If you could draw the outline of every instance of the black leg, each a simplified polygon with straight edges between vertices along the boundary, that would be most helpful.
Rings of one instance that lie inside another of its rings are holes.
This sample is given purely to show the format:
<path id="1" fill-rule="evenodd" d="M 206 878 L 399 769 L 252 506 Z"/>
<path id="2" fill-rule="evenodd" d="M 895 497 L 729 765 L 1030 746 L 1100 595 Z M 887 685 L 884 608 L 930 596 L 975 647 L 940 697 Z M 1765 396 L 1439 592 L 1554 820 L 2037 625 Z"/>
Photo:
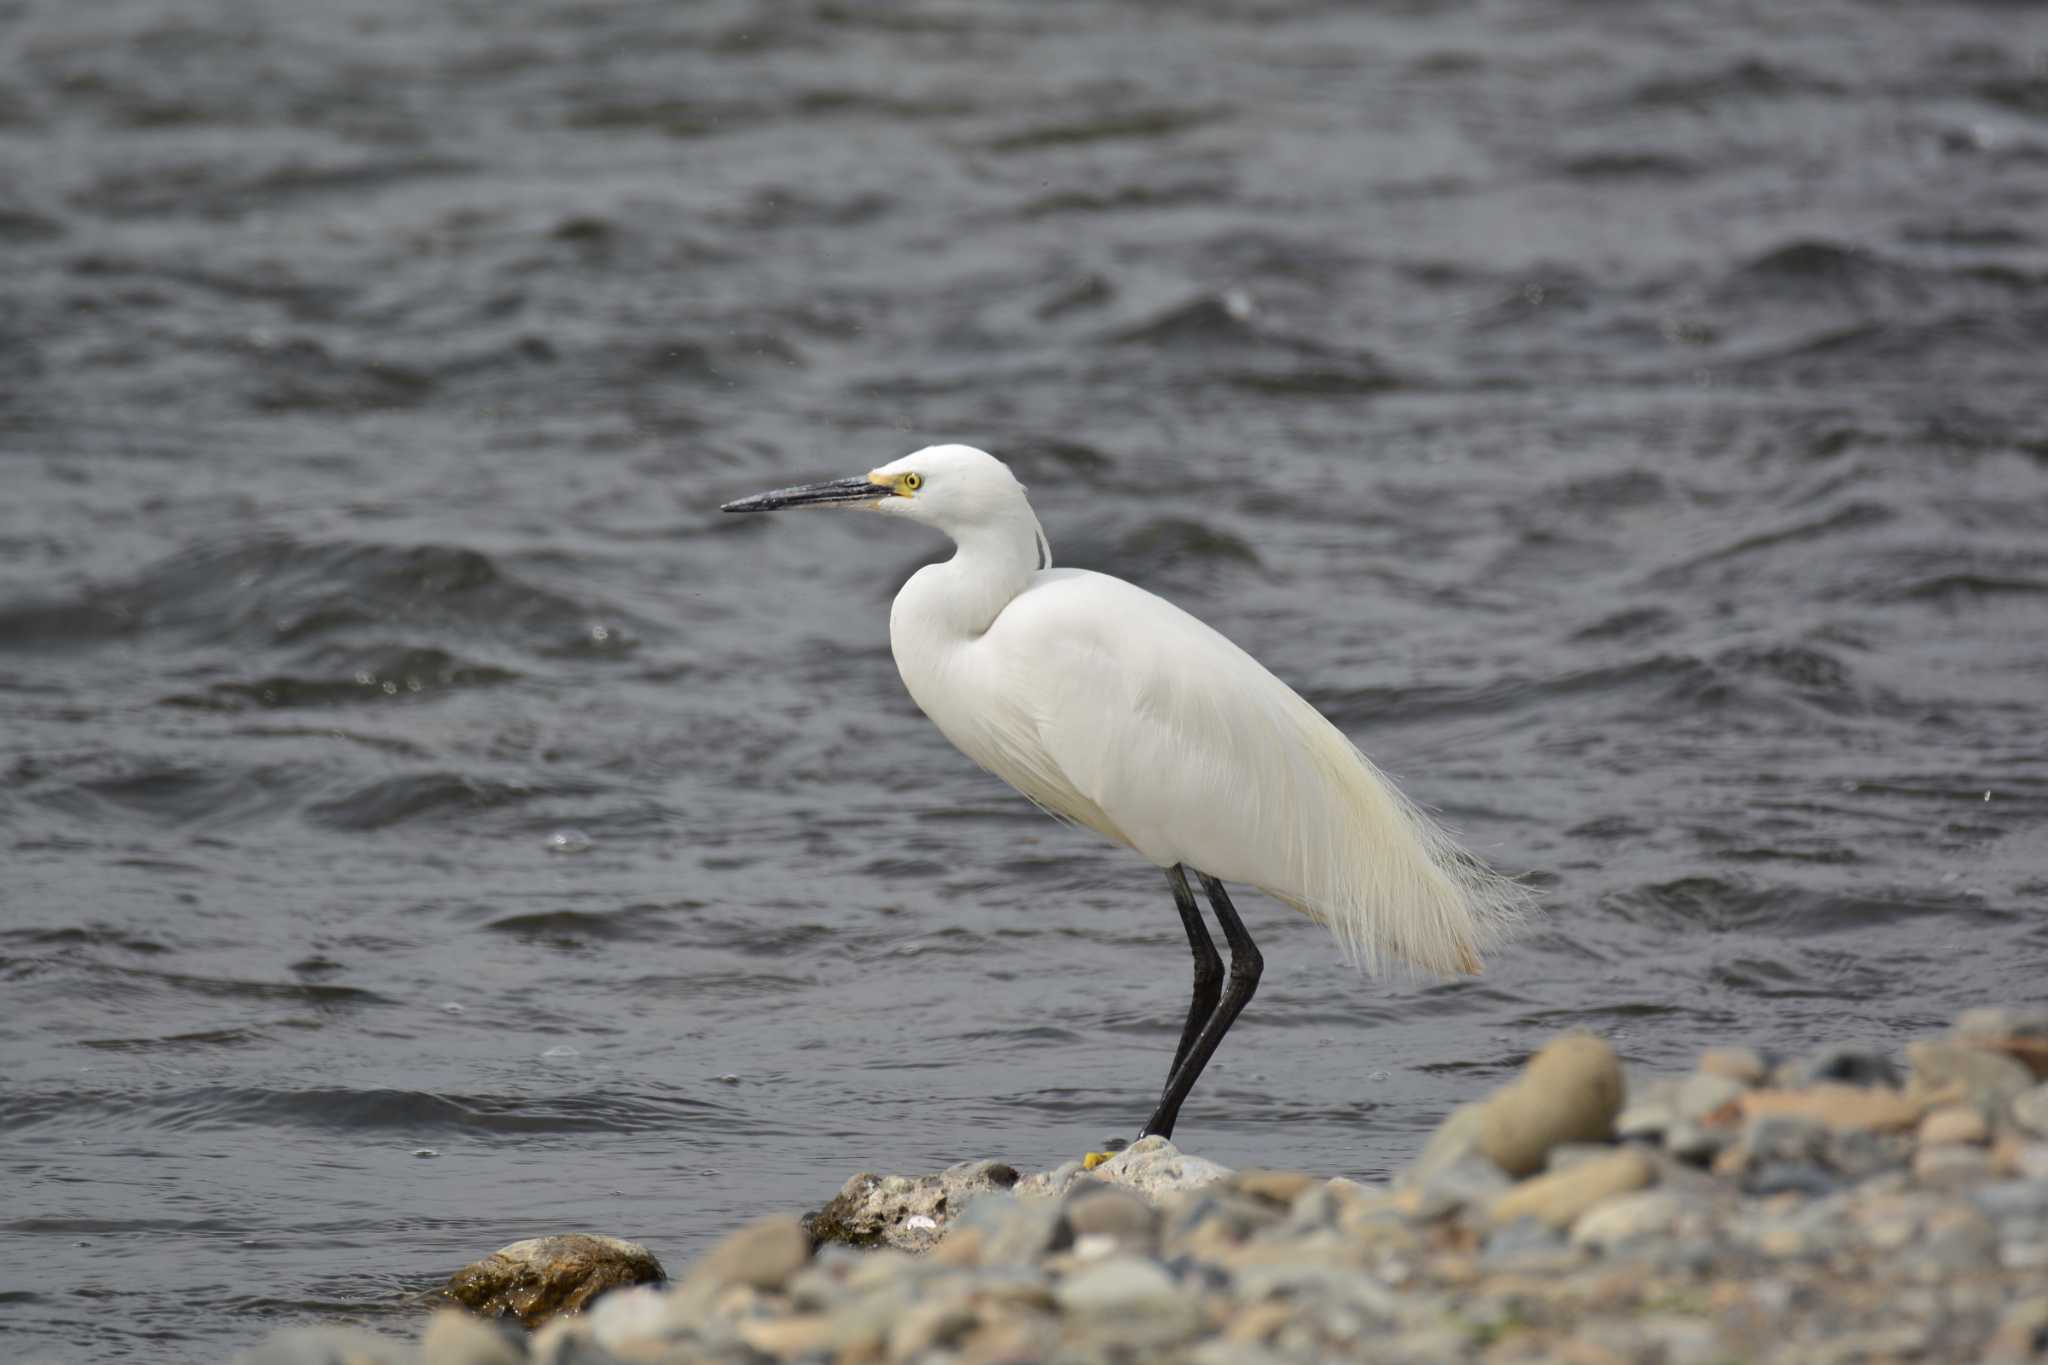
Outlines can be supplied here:
<path id="1" fill-rule="evenodd" d="M 1223 979 L 1223 964 L 1206 929 L 1183 866 L 1175 865 L 1166 872 L 1193 956 L 1193 985 L 1189 1010 L 1167 1079 L 1167 1087 L 1189 1053 L 1203 1026 L 1214 1013 L 1218 1003 Z"/>
<path id="2" fill-rule="evenodd" d="M 1231 903 L 1222 884 L 1210 876 L 1198 874 L 1232 953 L 1227 982 L 1220 1002 L 1183 1059 L 1177 1065 L 1158 1106 L 1140 1134 L 1170 1137 L 1182 1104 L 1235 1019 L 1253 997 L 1262 971 L 1263 959 Z"/>

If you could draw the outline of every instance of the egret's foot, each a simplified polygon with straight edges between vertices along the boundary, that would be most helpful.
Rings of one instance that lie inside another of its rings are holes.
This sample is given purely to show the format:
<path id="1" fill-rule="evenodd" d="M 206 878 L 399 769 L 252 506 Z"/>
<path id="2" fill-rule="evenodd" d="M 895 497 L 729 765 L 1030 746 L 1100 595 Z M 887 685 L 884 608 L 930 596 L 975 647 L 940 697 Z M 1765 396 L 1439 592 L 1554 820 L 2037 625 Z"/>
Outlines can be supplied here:
<path id="1" fill-rule="evenodd" d="M 1117 1154 L 1113 1151 L 1084 1152 L 1082 1163 L 1084 1169 L 1091 1171 L 1110 1160 Z"/>

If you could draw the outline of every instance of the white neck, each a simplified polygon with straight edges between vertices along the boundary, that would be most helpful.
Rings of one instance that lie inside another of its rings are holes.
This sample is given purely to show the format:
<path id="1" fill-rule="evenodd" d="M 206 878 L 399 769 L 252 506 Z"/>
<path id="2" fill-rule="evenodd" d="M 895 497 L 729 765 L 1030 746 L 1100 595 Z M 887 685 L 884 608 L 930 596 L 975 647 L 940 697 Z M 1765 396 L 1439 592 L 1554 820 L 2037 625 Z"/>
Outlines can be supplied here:
<path id="1" fill-rule="evenodd" d="M 959 529 L 954 535 L 957 548 L 950 560 L 929 567 L 916 576 L 922 628 L 944 636 L 972 639 L 985 632 L 1004 608 L 1027 586 L 1032 575 L 1041 565 L 1042 532 L 1026 506 L 1020 518 L 1007 518 L 992 524 Z M 892 635 L 898 624 L 892 611 Z"/>

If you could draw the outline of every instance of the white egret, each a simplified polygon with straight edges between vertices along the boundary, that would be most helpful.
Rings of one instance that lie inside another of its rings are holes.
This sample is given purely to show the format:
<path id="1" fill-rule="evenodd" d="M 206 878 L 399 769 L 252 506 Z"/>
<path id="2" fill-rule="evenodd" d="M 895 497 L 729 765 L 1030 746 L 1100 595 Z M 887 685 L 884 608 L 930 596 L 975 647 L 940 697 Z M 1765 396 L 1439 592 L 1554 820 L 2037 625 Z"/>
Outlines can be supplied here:
<path id="1" fill-rule="evenodd" d="M 1478 972 L 1481 952 L 1510 930 L 1527 900 L 1523 887 L 1480 866 L 1404 798 L 1335 726 L 1236 644 L 1163 599 L 1110 575 L 1052 567 L 1049 544 L 1022 486 L 1003 462 L 973 447 L 940 444 L 855 477 L 777 490 L 723 505 L 726 513 L 852 505 L 930 525 L 955 541 L 955 555 L 915 572 L 895 598 L 890 617 L 891 649 L 910 697 L 957 748 L 1051 814 L 1121 843 L 1165 871 L 1194 957 L 1193 997 L 1164 1090 L 1142 1133 L 1170 1136 L 1186 1095 L 1258 984 L 1263 961 L 1223 886 L 1236 881 L 1264 891 L 1331 929 L 1350 959 L 1371 971 L 1392 959 L 1437 974 Z M 1191 870 L 1200 880 L 1232 954 L 1227 981 L 1187 880 Z"/>

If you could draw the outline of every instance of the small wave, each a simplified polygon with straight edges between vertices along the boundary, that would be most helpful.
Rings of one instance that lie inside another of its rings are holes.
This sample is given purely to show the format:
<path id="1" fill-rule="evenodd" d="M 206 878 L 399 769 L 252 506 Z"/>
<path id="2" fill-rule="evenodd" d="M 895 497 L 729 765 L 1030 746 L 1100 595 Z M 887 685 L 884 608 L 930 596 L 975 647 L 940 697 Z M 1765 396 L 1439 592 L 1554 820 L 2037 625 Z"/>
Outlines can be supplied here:
<path id="1" fill-rule="evenodd" d="M 164 705 L 232 712 L 253 709 L 318 708 L 434 699 L 453 691 L 489 687 L 516 680 L 519 675 L 509 670 L 461 661 L 442 649 L 393 647 L 366 651 L 343 677 L 272 676 L 256 680 L 214 683 L 203 692 L 174 694 L 163 699 Z"/>
<path id="2" fill-rule="evenodd" d="M 400 775 L 377 780 L 347 794 L 307 806 L 306 819 L 317 825 L 339 831 L 372 831 L 421 820 L 440 820 L 521 804 L 546 795 L 587 794 L 601 789 L 592 784 L 557 785 L 545 789 L 520 782 L 481 778 L 443 771 Z"/>
<path id="3" fill-rule="evenodd" d="M 180 551 L 129 579 L 62 601 L 0 604 L 0 648 L 53 650 L 170 632 L 207 644 L 279 645 L 313 641 L 370 628 L 386 633 L 396 626 L 512 639 L 544 646 L 624 652 L 632 647 L 628 635 L 599 624 L 617 616 L 505 571 L 488 555 L 463 547 L 443 545 L 400 546 L 354 542 L 306 543 L 280 534 Z"/>
<path id="4" fill-rule="evenodd" d="M 143 1096 L 128 1093 L 16 1091 L 0 1096 L 0 1131 L 19 1131 L 64 1118 L 65 1105 L 115 1127 L 141 1126 L 175 1132 L 299 1128 L 360 1134 L 390 1132 L 412 1136 L 509 1135 L 672 1132 L 715 1115 L 737 1121 L 740 1111 L 718 1100 L 679 1096 L 626 1095 L 613 1091 L 555 1096 L 456 1094 L 390 1089 L 315 1088 L 288 1090 L 251 1087 L 208 1086 Z"/>
<path id="5" fill-rule="evenodd" d="M 983 144 L 988 150 L 1003 153 L 1027 152 L 1117 141 L 1162 139 L 1225 118 L 1227 111 L 1213 106 L 1194 108 L 1144 108 L 1115 111 L 1042 123 L 990 138 Z"/>

